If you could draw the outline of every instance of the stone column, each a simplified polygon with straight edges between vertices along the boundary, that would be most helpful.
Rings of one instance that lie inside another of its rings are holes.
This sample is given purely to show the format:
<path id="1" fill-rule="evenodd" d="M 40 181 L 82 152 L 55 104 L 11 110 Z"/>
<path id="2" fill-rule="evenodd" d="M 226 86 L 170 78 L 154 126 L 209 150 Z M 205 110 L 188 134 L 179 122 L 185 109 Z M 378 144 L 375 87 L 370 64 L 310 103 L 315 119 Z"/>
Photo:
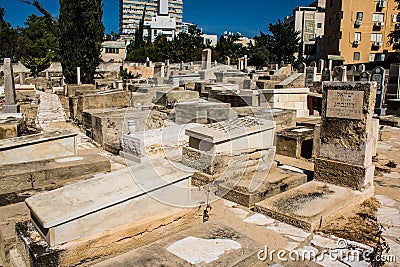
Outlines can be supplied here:
<path id="1" fill-rule="evenodd" d="M 244 62 L 243 66 L 243 70 L 247 70 L 248 62 L 248 57 L 246 54 L 243 58 L 243 64 Z"/>
<path id="2" fill-rule="evenodd" d="M 160 77 L 163 77 L 161 78 L 165 77 L 165 64 L 163 63 L 161 63 L 160 70 Z"/>
<path id="3" fill-rule="evenodd" d="M 204 49 L 202 52 L 202 70 L 203 70 L 207 69 L 211 67 L 212 51 L 211 49 Z"/>
<path id="4" fill-rule="evenodd" d="M 11 59 L 9 58 L 5 58 L 4 61 L 4 84 L 5 102 L 2 111 L 2 113 L 19 113 L 19 106 L 16 102 L 16 97 L 14 79 L 13 69 L 11 63 Z"/>
<path id="5" fill-rule="evenodd" d="M 363 82 L 364 83 L 346 82 L 323 82 L 323 97 L 320 133 L 320 149 L 319 156 L 315 161 L 315 167 L 314 180 L 362 191 L 373 186 L 374 166 L 372 162 L 373 148 L 373 124 L 372 120 L 374 112 L 376 89 L 375 83 Z"/>

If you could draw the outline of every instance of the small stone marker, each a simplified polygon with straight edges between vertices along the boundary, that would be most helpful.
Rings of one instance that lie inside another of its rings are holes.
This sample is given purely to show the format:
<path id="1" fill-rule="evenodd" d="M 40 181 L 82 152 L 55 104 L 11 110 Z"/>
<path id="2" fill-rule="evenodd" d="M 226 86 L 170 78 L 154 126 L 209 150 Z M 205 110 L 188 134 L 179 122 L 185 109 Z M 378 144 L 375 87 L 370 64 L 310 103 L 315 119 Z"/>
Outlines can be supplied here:
<path id="1" fill-rule="evenodd" d="M 370 75 L 369 73 L 364 71 L 364 73 L 363 71 L 360 75 L 360 81 L 364 81 L 369 82 L 370 80 Z"/>
<path id="2" fill-rule="evenodd" d="M 324 70 L 323 68 L 322 75 L 322 81 L 331 81 L 331 73 L 330 69 L 326 68 Z"/>
<path id="3" fill-rule="evenodd" d="M 314 85 L 313 84 L 313 82 L 316 81 L 317 68 L 315 67 L 307 67 L 306 70 L 306 86 Z"/>
<path id="4" fill-rule="evenodd" d="M 372 72 L 372 76 L 371 80 L 377 82 L 377 84 L 376 99 L 374 112 L 379 116 L 383 116 L 386 114 L 386 110 L 383 106 L 385 93 L 385 76 L 386 72 L 384 68 L 380 67 L 375 67 Z"/>
<path id="5" fill-rule="evenodd" d="M 19 113 L 19 106 L 16 102 L 16 96 L 14 80 L 13 69 L 11 63 L 11 59 L 9 58 L 5 58 L 4 61 L 4 84 L 5 102 L 2 111 L 2 113 Z"/>
<path id="6" fill-rule="evenodd" d="M 211 66 L 211 60 L 212 50 L 210 49 L 204 49 L 202 52 L 202 70 L 209 69 Z"/>

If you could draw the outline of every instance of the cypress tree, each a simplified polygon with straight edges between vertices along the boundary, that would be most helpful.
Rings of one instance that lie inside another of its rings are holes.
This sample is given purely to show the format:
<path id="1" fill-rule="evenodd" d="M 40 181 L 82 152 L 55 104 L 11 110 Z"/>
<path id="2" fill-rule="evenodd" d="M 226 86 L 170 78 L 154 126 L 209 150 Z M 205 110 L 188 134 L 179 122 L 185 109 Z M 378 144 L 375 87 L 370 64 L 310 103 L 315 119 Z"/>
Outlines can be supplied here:
<path id="1" fill-rule="evenodd" d="M 104 37 L 104 26 L 102 20 L 102 10 L 103 4 L 102 0 L 60 0 L 60 14 L 59 18 L 60 40 L 60 54 L 63 71 L 67 83 L 76 83 L 77 77 L 76 70 L 77 66 L 81 68 L 81 81 L 84 83 L 92 83 L 94 78 L 95 70 L 101 61 L 100 57 L 101 51 L 101 44 Z"/>

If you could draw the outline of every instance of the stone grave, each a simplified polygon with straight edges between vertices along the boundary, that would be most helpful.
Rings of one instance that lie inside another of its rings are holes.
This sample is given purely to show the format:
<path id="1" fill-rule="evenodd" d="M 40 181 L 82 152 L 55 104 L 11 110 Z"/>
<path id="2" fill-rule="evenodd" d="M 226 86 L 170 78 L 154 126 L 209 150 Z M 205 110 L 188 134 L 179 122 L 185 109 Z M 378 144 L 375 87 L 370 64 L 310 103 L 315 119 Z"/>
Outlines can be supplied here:
<path id="1" fill-rule="evenodd" d="M 264 89 L 260 91 L 263 97 L 260 96 L 260 105 L 264 105 L 263 101 L 267 101 L 271 108 L 284 109 L 291 109 L 296 110 L 297 117 L 308 117 L 309 113 L 307 106 L 307 97 L 310 92 L 310 88 L 284 88 L 280 89 Z"/>
<path id="2" fill-rule="evenodd" d="M 192 170 L 178 163 L 172 165 L 165 160 L 160 160 L 153 165 L 145 164 L 137 164 L 121 170 L 97 176 L 91 179 L 83 181 L 29 198 L 25 202 L 30 211 L 31 218 L 30 222 L 17 223 L 16 227 L 18 252 L 26 262 L 34 262 L 40 266 L 56 265 L 65 266 L 74 266 L 80 263 L 100 258 L 104 258 L 123 253 L 183 230 L 201 219 L 197 208 L 188 208 L 191 200 L 191 193 L 190 178 L 193 174 Z"/>
<path id="3" fill-rule="evenodd" d="M 177 159 L 179 162 L 181 155 L 181 151 L 184 146 L 188 145 L 189 141 L 189 137 L 185 134 L 185 130 L 200 126 L 200 124 L 192 123 L 176 126 L 165 127 L 158 129 L 126 134 L 122 135 L 121 144 L 122 149 L 119 154 L 128 161 L 132 161 L 140 163 L 149 160 L 150 157 L 165 157 Z"/>
<path id="4" fill-rule="evenodd" d="M 202 52 L 202 70 L 209 69 L 211 66 L 211 60 L 212 50 L 210 49 L 204 49 Z"/>
<path id="5" fill-rule="evenodd" d="M 371 76 L 368 72 L 364 71 L 365 72 L 361 72 L 360 77 L 360 81 L 369 82 L 370 80 L 370 76 Z"/>
<path id="6" fill-rule="evenodd" d="M 400 64 L 392 64 L 390 67 L 389 78 L 387 90 L 386 94 L 387 110 L 387 114 L 389 115 L 393 115 L 400 116 Z"/>
<path id="7" fill-rule="evenodd" d="M 312 158 L 313 147 L 314 129 L 306 127 L 296 127 L 287 129 L 277 132 L 276 136 L 277 140 L 276 145 L 276 154 L 286 156 L 299 159 L 304 158 L 308 159 Z"/>
<path id="8" fill-rule="evenodd" d="M 197 123 L 206 124 L 219 121 L 222 121 L 235 118 L 237 116 L 233 111 L 228 103 L 209 102 L 201 99 L 199 101 L 180 103 L 176 105 L 176 110 L 175 121 L 178 125 L 189 123 Z"/>
<path id="9" fill-rule="evenodd" d="M 322 81 L 331 81 L 331 73 L 330 69 L 326 68 L 324 68 L 322 72 Z"/>
<path id="10" fill-rule="evenodd" d="M 375 83 L 362 82 L 358 83 L 352 82 L 325 82 L 323 89 L 323 99 L 322 122 L 320 128 L 320 147 L 319 156 L 315 161 L 314 181 L 308 183 L 255 204 L 255 211 L 270 216 L 279 220 L 307 230 L 313 231 L 328 224 L 333 220 L 374 195 L 373 179 L 374 175 L 374 165 L 372 164 L 373 144 L 372 120 L 375 101 L 376 87 Z"/>
<path id="11" fill-rule="evenodd" d="M 336 66 L 333 70 L 332 77 L 333 81 L 340 81 L 344 82 L 347 81 L 347 72 L 346 67 L 342 66 Z"/>
<path id="12" fill-rule="evenodd" d="M 275 168 L 270 172 L 275 151 L 274 142 L 275 122 L 253 117 L 245 117 L 185 130 L 189 138 L 189 146 L 183 148 L 182 163 L 197 170 L 192 179 L 192 184 L 201 188 L 208 187 L 219 196 L 248 207 L 252 207 L 257 202 L 267 197 L 306 182 L 306 176 L 286 173 Z"/>
<path id="13" fill-rule="evenodd" d="M 77 134 L 66 131 L 57 131 L 53 132 L 43 133 L 6 139 L 0 141 L 0 157 L 2 160 L 2 164 L 14 164 L 28 162 L 38 161 L 42 160 L 72 156 L 76 156 L 77 154 L 76 138 Z"/>
<path id="14" fill-rule="evenodd" d="M 315 81 L 317 81 L 317 67 L 307 67 L 306 70 L 306 86 L 312 86 Z"/>
<path id="15" fill-rule="evenodd" d="M 386 90 L 385 77 L 386 72 L 384 68 L 380 67 L 377 67 L 373 69 L 372 74 L 371 81 L 376 81 L 377 83 L 376 99 L 374 112 L 379 116 L 383 116 L 386 115 L 386 108 L 383 107 L 384 103 L 385 93 Z"/>
<path id="16" fill-rule="evenodd" d="M 22 128 L 23 128 L 24 124 L 24 117 L 22 113 L 0 113 L 0 140 L 3 139 L 12 138 L 20 136 Z"/>
<path id="17" fill-rule="evenodd" d="M 19 113 L 20 109 L 19 110 L 19 106 L 17 103 L 14 80 L 13 68 L 11 64 L 11 59 L 9 58 L 5 58 L 3 67 L 4 71 L 4 86 L 5 100 L 4 104 L 2 108 L 2 113 Z"/>

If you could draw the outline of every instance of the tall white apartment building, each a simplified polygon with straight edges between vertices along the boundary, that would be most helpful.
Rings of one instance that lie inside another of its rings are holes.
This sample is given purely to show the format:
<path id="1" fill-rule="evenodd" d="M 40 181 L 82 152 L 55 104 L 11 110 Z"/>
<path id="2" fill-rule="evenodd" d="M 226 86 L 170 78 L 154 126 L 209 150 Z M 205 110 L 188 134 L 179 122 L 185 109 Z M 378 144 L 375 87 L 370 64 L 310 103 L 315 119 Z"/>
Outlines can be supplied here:
<path id="1" fill-rule="evenodd" d="M 160 6 L 159 0 L 120 0 L 120 20 L 119 18 L 120 33 L 124 35 L 133 35 L 138 28 L 140 21 L 142 17 L 145 6 L 147 6 L 145 16 L 145 24 L 152 21 L 155 16 L 163 14 L 167 11 L 166 8 L 168 9 L 168 14 L 170 18 L 174 18 L 176 22 L 176 32 L 182 32 L 183 1 L 184 0 L 169 0 L 167 7 L 164 4 Z"/>

